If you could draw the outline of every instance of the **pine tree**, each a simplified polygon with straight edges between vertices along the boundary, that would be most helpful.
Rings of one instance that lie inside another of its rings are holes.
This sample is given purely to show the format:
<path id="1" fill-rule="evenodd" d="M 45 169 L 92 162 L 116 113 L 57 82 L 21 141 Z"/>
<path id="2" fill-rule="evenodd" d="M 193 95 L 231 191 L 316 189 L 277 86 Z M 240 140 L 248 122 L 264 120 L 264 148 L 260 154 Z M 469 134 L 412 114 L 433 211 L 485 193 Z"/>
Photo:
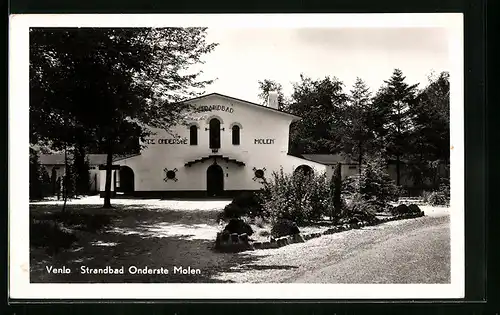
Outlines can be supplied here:
<path id="1" fill-rule="evenodd" d="M 395 69 L 391 77 L 379 91 L 373 100 L 373 117 L 376 122 L 372 122 L 372 126 L 377 134 L 378 145 L 387 160 L 395 159 L 396 167 L 396 185 L 400 185 L 402 159 L 409 150 L 409 145 L 408 138 L 413 128 L 412 121 L 413 109 L 417 101 L 416 90 L 418 84 L 408 85 L 405 81 L 405 77 L 400 69 Z"/>
<path id="2" fill-rule="evenodd" d="M 357 78 L 349 97 L 348 105 L 344 111 L 344 120 L 345 124 L 343 132 L 343 136 L 342 140 L 344 152 L 348 154 L 352 158 L 357 161 L 359 171 L 361 172 L 364 156 L 370 152 L 373 136 L 372 132 L 369 128 L 368 122 L 370 118 L 371 94 L 363 79 Z"/>
<path id="3" fill-rule="evenodd" d="M 410 139 L 411 147 L 412 174 L 414 181 L 418 184 L 422 184 L 426 180 L 430 180 L 435 187 L 439 186 L 439 178 L 438 173 L 439 169 L 449 164 L 450 129 L 449 110 L 449 73 L 443 72 L 436 76 L 429 76 L 429 84 L 423 89 L 419 95 L 418 100 L 413 112 L 413 128 Z"/>
<path id="4" fill-rule="evenodd" d="M 386 170 L 384 161 L 381 159 L 374 159 L 367 163 L 366 163 L 359 177 L 359 194 L 362 199 L 372 204 L 379 210 L 386 208 L 389 202 L 396 200 L 399 194 L 398 188 L 388 174 Z"/>

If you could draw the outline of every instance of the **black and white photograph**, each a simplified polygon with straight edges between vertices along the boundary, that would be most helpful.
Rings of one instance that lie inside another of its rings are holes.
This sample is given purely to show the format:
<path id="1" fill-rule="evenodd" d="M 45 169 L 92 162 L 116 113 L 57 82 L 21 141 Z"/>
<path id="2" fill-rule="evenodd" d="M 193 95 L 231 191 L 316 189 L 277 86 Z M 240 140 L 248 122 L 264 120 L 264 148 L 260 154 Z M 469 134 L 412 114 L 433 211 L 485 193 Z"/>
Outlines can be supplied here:
<path id="1" fill-rule="evenodd" d="M 462 14 L 435 14 L 199 15 L 80 16 L 76 15 L 18 16 L 11 20 L 13 33 L 11 53 L 10 144 L 10 272 L 11 294 L 21 298 L 391 298 L 464 297 L 463 64 Z"/>

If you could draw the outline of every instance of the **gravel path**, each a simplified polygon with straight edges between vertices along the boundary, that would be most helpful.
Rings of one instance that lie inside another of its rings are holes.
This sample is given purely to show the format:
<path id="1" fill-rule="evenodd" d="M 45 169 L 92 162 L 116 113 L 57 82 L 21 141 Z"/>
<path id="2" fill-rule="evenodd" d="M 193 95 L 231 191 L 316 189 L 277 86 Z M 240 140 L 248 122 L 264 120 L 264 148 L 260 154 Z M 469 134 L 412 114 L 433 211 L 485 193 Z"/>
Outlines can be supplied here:
<path id="1" fill-rule="evenodd" d="M 272 283 L 290 282 L 309 283 L 450 283 L 450 255 L 449 216 L 444 212 L 437 211 L 434 215 L 415 219 L 395 221 L 377 226 L 328 235 L 299 244 L 294 244 L 277 249 L 261 250 L 250 253 L 259 257 L 254 263 L 233 267 L 230 271 L 218 275 L 217 279 L 227 281 L 259 283 L 263 282 Z"/>

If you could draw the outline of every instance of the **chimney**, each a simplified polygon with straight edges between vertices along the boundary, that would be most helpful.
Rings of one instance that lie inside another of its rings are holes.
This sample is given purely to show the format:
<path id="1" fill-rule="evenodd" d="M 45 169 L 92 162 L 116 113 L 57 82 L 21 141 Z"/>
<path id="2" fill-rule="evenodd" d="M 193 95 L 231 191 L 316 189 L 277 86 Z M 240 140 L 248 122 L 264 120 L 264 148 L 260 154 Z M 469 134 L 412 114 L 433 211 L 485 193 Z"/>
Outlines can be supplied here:
<path id="1" fill-rule="evenodd" d="M 267 106 L 274 109 L 278 109 L 278 93 L 275 91 L 269 91 L 268 98 L 268 102 Z"/>

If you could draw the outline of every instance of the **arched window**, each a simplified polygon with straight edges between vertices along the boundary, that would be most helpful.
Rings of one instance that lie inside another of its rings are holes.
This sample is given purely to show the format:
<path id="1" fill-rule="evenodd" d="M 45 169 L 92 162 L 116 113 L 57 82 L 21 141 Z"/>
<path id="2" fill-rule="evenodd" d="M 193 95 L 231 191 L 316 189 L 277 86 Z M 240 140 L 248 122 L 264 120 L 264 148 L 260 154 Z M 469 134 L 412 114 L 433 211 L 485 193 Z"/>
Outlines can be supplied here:
<path id="1" fill-rule="evenodd" d="M 190 145 L 197 145 L 198 143 L 198 129 L 196 125 L 192 125 L 191 127 L 190 125 Z"/>
<path id="2" fill-rule="evenodd" d="M 220 142 L 220 132 L 221 130 L 220 125 L 220 121 L 216 118 L 214 118 L 210 120 L 209 125 L 209 147 L 212 149 L 219 149 L 221 145 Z"/>
<path id="3" fill-rule="evenodd" d="M 240 127 L 238 125 L 234 125 L 232 128 L 232 144 L 235 145 L 239 145 L 240 143 Z"/>

